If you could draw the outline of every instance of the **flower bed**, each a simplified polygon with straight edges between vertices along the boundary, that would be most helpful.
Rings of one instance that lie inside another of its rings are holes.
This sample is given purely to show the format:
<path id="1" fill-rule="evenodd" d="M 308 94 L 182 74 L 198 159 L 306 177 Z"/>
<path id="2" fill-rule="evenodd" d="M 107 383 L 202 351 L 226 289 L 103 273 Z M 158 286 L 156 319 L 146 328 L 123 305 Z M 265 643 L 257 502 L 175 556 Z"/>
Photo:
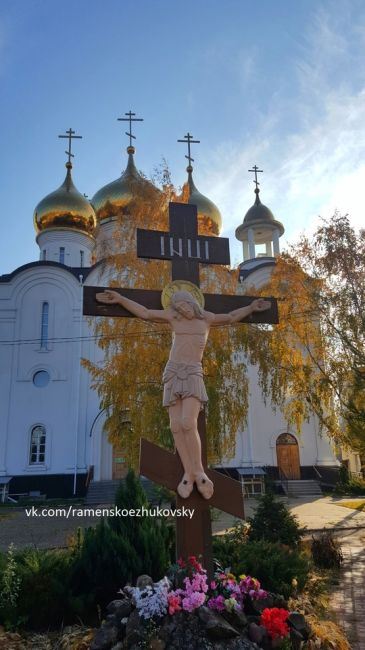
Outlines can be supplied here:
<path id="1" fill-rule="evenodd" d="M 121 620 L 124 626 L 121 637 L 125 648 L 168 648 L 172 650 L 184 647 L 209 650 L 217 648 L 252 649 L 259 647 L 269 650 L 273 648 L 292 648 L 291 638 L 302 641 L 308 638 L 309 630 L 305 624 L 304 618 L 297 614 L 296 624 L 291 621 L 291 614 L 285 606 L 275 606 L 275 598 L 261 587 L 260 583 L 255 577 L 243 575 L 237 577 L 228 571 L 218 571 L 212 580 L 208 580 L 207 573 L 195 556 L 185 561 L 181 560 L 172 567 L 167 576 L 155 583 L 147 576 L 141 576 L 136 587 L 128 586 L 121 591 L 122 600 L 114 602 L 109 610 L 122 607 L 124 615 Z M 110 612 L 105 626 L 99 630 L 90 650 L 102 650 L 108 646 L 104 645 L 106 628 L 110 627 L 111 617 Z M 297 630 L 299 618 L 301 631 Z"/>

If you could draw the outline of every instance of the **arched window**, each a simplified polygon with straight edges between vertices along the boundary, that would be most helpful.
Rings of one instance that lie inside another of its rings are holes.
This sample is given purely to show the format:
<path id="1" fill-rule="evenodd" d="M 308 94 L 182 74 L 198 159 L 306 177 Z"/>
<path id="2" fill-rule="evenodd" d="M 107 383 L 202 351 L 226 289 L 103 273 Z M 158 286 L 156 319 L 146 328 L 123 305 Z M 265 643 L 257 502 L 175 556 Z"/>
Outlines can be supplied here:
<path id="1" fill-rule="evenodd" d="M 49 307 L 49 303 L 47 302 L 43 302 L 42 306 L 41 327 L 41 349 L 47 349 L 48 337 L 48 327 Z"/>
<path id="2" fill-rule="evenodd" d="M 30 464 L 43 464 L 45 461 L 46 432 L 46 428 L 42 425 L 36 425 L 31 432 L 30 451 L 30 455 L 29 460 Z"/>
<path id="3" fill-rule="evenodd" d="M 296 445 L 298 444 L 296 438 L 292 435 L 288 433 L 282 433 L 282 434 L 278 436 L 276 443 L 278 445 Z"/>
<path id="4" fill-rule="evenodd" d="M 60 247 L 59 250 L 59 262 L 63 264 L 65 263 L 65 247 Z"/>

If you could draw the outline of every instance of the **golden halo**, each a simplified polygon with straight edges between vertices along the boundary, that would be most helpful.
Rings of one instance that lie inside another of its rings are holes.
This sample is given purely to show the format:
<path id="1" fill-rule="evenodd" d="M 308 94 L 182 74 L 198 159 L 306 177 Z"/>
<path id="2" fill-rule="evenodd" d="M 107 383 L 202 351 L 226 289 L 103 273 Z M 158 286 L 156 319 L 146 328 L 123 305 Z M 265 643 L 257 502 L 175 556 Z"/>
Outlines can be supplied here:
<path id="1" fill-rule="evenodd" d="M 172 295 L 178 291 L 188 291 L 203 310 L 205 302 L 204 296 L 199 287 L 189 281 L 185 280 L 175 280 L 166 285 L 163 290 L 161 296 L 161 302 L 164 309 L 168 307 L 170 303 Z"/>

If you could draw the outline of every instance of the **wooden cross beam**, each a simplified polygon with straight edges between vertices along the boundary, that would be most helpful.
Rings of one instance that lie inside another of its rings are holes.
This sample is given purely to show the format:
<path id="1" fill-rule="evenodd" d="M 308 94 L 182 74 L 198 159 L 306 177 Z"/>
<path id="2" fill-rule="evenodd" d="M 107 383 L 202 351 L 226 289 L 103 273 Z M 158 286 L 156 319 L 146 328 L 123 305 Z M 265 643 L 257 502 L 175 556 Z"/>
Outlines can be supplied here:
<path id="1" fill-rule="evenodd" d="M 170 259 L 172 263 L 172 280 L 188 280 L 199 286 L 199 263 L 229 264 L 229 241 L 222 238 L 198 236 L 196 206 L 184 204 L 170 203 L 170 232 L 162 232 L 137 230 L 137 254 L 141 257 L 163 259 Z M 177 557 L 186 557 L 190 555 L 202 556 L 204 564 L 210 574 L 212 573 L 211 529 L 210 510 L 211 506 L 240 518 L 244 517 L 243 497 L 240 482 L 227 477 L 207 467 L 205 417 L 202 411 L 197 422 L 202 446 L 202 461 L 204 469 L 214 485 L 214 495 L 208 500 L 204 499 L 195 487 L 189 498 L 183 499 L 177 494 L 177 507 L 185 507 L 194 509 L 194 516 L 190 519 L 181 517 L 176 519 Z M 155 482 L 175 491 L 183 473 L 183 468 L 178 454 L 167 451 L 142 438 L 140 457 L 140 473 Z M 100 287 L 84 287 L 84 315 L 133 317 L 131 313 L 120 306 L 103 304 L 96 301 L 96 294 L 104 290 Z M 205 308 L 214 313 L 225 313 L 250 304 L 255 298 L 244 296 L 205 294 Z M 161 292 L 137 289 L 118 289 L 119 293 L 151 309 L 161 309 Z M 267 311 L 254 313 L 242 321 L 257 323 L 278 323 L 277 302 L 270 297 L 272 307 Z"/>

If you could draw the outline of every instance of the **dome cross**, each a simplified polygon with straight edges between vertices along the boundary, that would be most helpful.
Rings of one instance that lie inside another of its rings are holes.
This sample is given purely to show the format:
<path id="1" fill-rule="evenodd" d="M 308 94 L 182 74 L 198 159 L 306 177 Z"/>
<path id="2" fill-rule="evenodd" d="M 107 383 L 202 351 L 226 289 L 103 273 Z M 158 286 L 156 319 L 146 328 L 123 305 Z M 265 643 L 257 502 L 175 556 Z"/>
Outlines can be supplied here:
<path id="1" fill-rule="evenodd" d="M 71 162 L 71 157 L 75 157 L 74 156 L 71 151 L 72 139 L 82 139 L 82 136 L 78 135 L 75 135 L 75 131 L 70 128 L 70 129 L 66 131 L 66 135 L 58 135 L 59 138 L 64 138 L 68 139 L 69 143 L 68 144 L 68 150 L 66 151 L 65 152 L 68 157 L 68 164 L 72 163 Z"/>
<path id="2" fill-rule="evenodd" d="M 188 147 L 188 155 L 185 155 L 185 158 L 187 158 L 189 163 L 189 167 L 191 167 L 191 163 L 195 161 L 194 160 L 191 156 L 191 146 L 190 148 L 191 143 L 200 143 L 200 141 L 198 140 L 194 140 L 192 135 L 188 132 L 184 137 L 184 139 L 178 139 L 177 142 L 187 143 Z"/>
<path id="3" fill-rule="evenodd" d="M 137 118 L 135 117 L 136 113 L 135 113 L 130 110 L 130 111 L 124 114 L 128 117 L 117 118 L 118 121 L 125 121 L 129 122 L 129 132 L 125 132 L 125 134 L 129 137 L 130 141 L 129 146 L 132 147 L 132 139 L 137 139 L 135 138 L 137 137 L 132 134 L 132 122 L 140 121 L 144 121 L 144 119 L 142 118 Z"/>
<path id="4" fill-rule="evenodd" d="M 252 182 L 254 182 L 256 186 L 256 190 L 258 191 L 258 185 L 260 184 L 257 179 L 257 173 L 262 173 L 263 171 L 258 168 L 257 165 L 254 165 L 252 169 L 248 170 L 248 172 L 253 172 L 255 175 L 255 180 Z"/>

